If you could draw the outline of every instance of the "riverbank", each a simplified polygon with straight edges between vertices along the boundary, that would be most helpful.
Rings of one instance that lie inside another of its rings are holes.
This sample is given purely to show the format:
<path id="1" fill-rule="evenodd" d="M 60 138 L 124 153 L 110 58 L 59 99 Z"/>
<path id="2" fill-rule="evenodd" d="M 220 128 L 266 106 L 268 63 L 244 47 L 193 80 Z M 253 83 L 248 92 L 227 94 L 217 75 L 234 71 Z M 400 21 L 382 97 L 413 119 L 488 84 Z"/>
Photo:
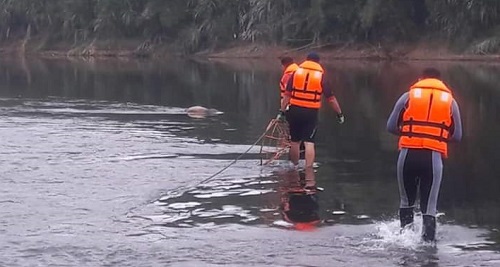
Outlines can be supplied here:
<path id="1" fill-rule="evenodd" d="M 287 55 L 299 60 L 305 57 L 308 52 L 313 51 L 318 52 L 322 58 L 340 60 L 377 60 L 416 61 L 420 60 L 427 61 L 500 61 L 500 54 L 486 54 L 458 53 L 451 50 L 442 45 L 397 45 L 385 46 L 366 44 L 338 44 L 336 45 L 312 45 L 296 48 L 274 46 L 248 45 L 238 46 L 218 51 L 201 53 L 196 55 L 203 56 L 213 59 L 220 60 L 235 58 L 270 58 L 274 57 L 278 58 Z"/>
<path id="2" fill-rule="evenodd" d="M 295 48 L 282 46 L 248 43 L 235 44 L 221 49 L 212 49 L 190 54 L 180 53 L 178 48 L 164 44 L 154 44 L 147 41 L 132 40 L 120 41 L 95 41 L 77 46 L 69 44 L 61 44 L 45 47 L 38 41 L 20 41 L 7 44 L 0 44 L 0 54 L 6 56 L 35 56 L 53 58 L 77 57 L 98 58 L 114 57 L 129 58 L 153 58 L 184 57 L 198 59 L 206 59 L 218 61 L 223 61 L 235 59 L 274 59 L 289 55 L 299 61 L 310 51 L 317 51 L 323 59 L 341 60 L 381 60 L 414 61 L 422 60 L 427 61 L 500 61 L 500 54 L 476 54 L 465 52 L 455 52 L 441 44 L 422 44 L 410 45 L 406 44 L 394 45 L 381 45 L 344 43 L 320 45 L 313 44 Z"/>

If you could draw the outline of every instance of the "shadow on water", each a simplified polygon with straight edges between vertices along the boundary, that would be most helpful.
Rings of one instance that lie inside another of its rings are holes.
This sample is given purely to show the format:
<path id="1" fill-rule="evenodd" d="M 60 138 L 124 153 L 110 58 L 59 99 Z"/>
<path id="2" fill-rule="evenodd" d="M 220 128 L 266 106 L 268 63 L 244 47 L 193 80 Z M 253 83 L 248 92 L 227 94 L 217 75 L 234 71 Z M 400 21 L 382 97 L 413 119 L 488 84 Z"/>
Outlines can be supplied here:
<path id="1" fill-rule="evenodd" d="M 27 59 L 22 65 L 3 59 L 0 63 L 0 105 L 4 143 L 0 154 L 8 179 L 1 181 L 8 197 L 23 191 L 6 181 L 22 181 L 42 177 L 51 183 L 50 189 L 35 183 L 42 192 L 62 191 L 61 195 L 77 194 L 77 199 L 55 200 L 75 206 L 92 203 L 82 220 L 87 224 L 88 217 L 101 219 L 92 230 L 104 228 L 120 234 L 107 236 L 128 248 L 139 239 L 143 247 L 167 243 L 172 250 L 166 263 L 186 262 L 186 266 L 207 263 L 219 265 L 229 262 L 239 265 L 306 266 L 328 266 L 331 262 L 347 266 L 427 266 L 474 265 L 495 266 L 498 262 L 500 218 L 499 141 L 500 92 L 498 88 L 500 67 L 495 65 L 448 63 L 433 63 L 444 75 L 460 105 L 465 132 L 463 142 L 450 148 L 450 157 L 445 163 L 445 172 L 439 201 L 438 242 L 436 248 L 420 242 L 420 220 L 416 221 L 415 229 L 401 234 L 396 217 L 398 198 L 396 178 L 397 140 L 385 131 L 385 122 L 394 103 L 428 63 L 374 62 L 331 62 L 326 64 L 328 77 L 345 112 L 347 121 L 342 127 L 336 124 L 333 112 L 322 108 L 317 138 L 317 169 L 291 170 L 284 161 L 270 167 L 258 166 L 258 150 L 253 150 L 236 164 L 220 175 L 204 183 L 199 182 L 224 167 L 258 138 L 271 118 L 275 117 L 279 99 L 277 85 L 280 75 L 279 62 L 240 65 L 174 60 L 168 62 L 120 60 L 75 61 Z M 189 118 L 184 109 L 197 105 L 216 109 L 224 113 L 213 117 Z M 76 217 L 72 209 L 55 209 L 47 211 L 47 220 L 63 226 L 58 216 Z M 27 218 L 23 209 L 1 209 L 10 213 L 6 216 Z M 19 238 L 19 229 L 11 222 L 5 232 L 12 238 Z M 147 255 L 155 259 L 158 254 L 138 248 L 134 255 Z M 106 250 L 108 246 L 91 241 L 88 246 Z M 109 256 L 133 261 L 127 250 L 126 254 Z M 124 223 L 107 226 L 110 216 Z M 124 216 L 115 210 L 127 210 L 132 206 L 138 207 Z M 6 198 L 2 204 L 24 202 Z M 110 204 L 109 199 L 129 199 Z M 37 248 L 23 252 L 30 257 Z M 149 198 L 145 203 L 138 201 L 138 197 Z M 251 255 L 242 255 L 241 251 L 252 251 Z M 105 185 L 99 184 L 105 172 Z M 160 197 L 150 191 L 161 191 Z M 77 178 L 92 182 L 81 183 Z M 33 203 L 46 203 L 37 199 Z"/>

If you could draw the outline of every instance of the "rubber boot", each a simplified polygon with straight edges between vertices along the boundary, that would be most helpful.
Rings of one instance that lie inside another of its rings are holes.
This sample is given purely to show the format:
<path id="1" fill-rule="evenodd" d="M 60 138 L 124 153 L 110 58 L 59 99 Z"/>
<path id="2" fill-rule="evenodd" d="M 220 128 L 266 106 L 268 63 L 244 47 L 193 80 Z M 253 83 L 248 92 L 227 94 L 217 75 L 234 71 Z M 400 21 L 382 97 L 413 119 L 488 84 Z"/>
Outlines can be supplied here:
<path id="1" fill-rule="evenodd" d="M 423 220 L 422 237 L 423 241 L 427 242 L 431 242 L 435 241 L 436 225 L 436 219 L 434 216 L 428 215 L 423 215 Z"/>
<path id="2" fill-rule="evenodd" d="M 412 223 L 413 223 L 414 217 L 414 215 L 413 208 L 400 208 L 399 213 L 401 229 L 408 225 Z"/>

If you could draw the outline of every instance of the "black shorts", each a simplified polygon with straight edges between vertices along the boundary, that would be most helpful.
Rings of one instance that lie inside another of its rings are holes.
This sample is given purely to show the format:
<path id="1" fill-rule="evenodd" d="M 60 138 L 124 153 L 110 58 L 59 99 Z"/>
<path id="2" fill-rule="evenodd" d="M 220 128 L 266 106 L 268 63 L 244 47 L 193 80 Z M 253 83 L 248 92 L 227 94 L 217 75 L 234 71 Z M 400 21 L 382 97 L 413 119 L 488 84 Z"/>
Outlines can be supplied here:
<path id="1" fill-rule="evenodd" d="M 318 110 L 316 109 L 305 108 L 291 105 L 286 115 L 287 120 L 289 124 L 290 130 L 291 142 L 298 142 L 302 141 L 314 143 L 314 137 L 315 137 L 318 119 Z"/>

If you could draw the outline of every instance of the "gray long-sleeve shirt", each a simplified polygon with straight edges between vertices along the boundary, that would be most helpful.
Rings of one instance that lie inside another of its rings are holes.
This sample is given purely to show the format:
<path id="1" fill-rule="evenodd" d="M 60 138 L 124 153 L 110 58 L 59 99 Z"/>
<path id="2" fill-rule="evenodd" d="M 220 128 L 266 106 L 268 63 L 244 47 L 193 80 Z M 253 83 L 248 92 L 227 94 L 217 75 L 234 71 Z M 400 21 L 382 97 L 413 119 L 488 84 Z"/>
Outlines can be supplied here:
<path id="1" fill-rule="evenodd" d="M 410 93 L 406 92 L 399 98 L 394 107 L 391 113 L 387 122 L 387 130 L 391 133 L 395 135 L 400 135 L 400 127 L 402 115 L 405 110 L 407 103 L 409 100 L 409 94 Z M 450 137 L 449 141 L 456 142 L 460 141 L 462 138 L 462 126 L 460 113 L 458 105 L 453 98 L 452 107 L 452 128 L 450 131 Z"/>

